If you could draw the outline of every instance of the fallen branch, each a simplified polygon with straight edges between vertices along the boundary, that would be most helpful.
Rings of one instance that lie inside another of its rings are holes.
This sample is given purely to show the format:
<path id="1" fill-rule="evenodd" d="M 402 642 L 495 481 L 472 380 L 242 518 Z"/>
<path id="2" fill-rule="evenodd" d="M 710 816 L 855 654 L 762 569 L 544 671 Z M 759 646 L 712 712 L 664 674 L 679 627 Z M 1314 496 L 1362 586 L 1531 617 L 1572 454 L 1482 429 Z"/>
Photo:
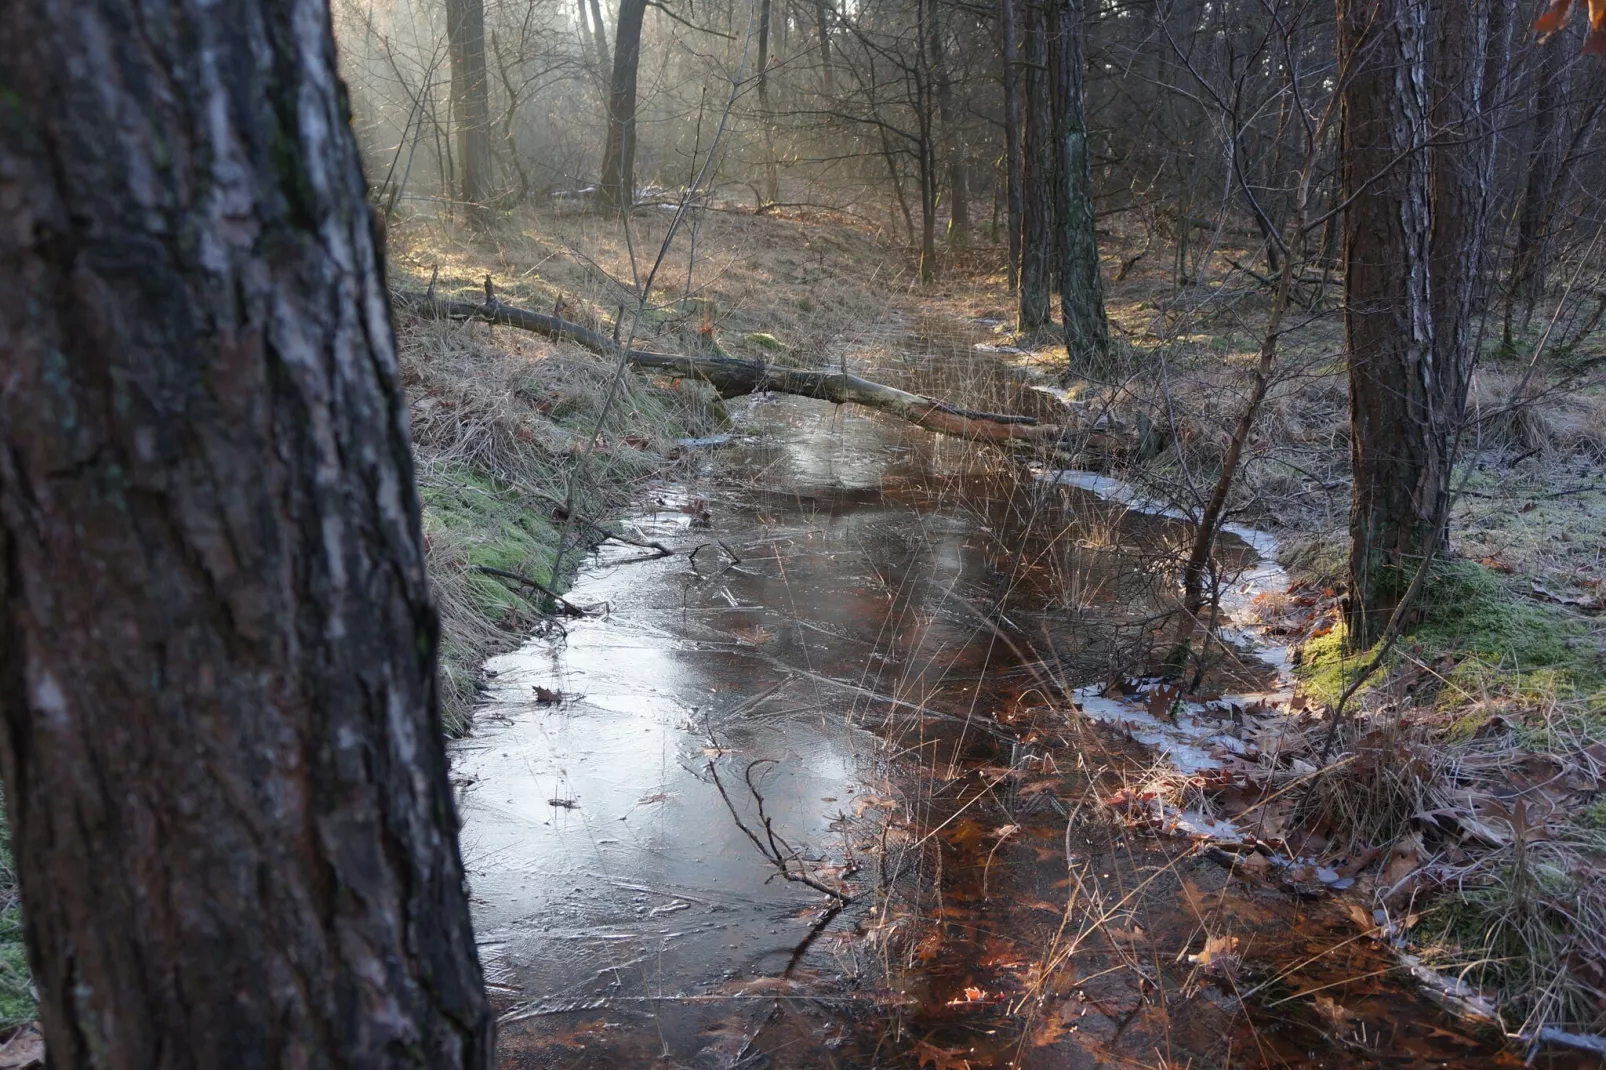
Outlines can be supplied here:
<path id="1" fill-rule="evenodd" d="M 852 403 L 889 413 L 928 430 L 977 441 L 998 442 L 1054 442 L 1066 432 L 1061 426 L 1040 423 L 1035 417 L 971 410 L 842 372 L 800 370 L 735 357 L 676 355 L 631 349 L 624 355 L 627 362 L 637 367 L 707 382 L 724 398 L 763 392 L 786 393 L 840 404 Z M 392 293 L 395 306 L 432 319 L 475 320 L 518 328 L 560 341 L 569 341 L 604 356 L 619 357 L 618 343 L 602 333 L 557 317 L 505 304 L 492 296 L 484 304 L 436 299 L 426 294 L 401 291 Z"/>
<path id="2" fill-rule="evenodd" d="M 766 835 L 767 844 L 744 822 L 723 785 L 713 761 L 707 762 L 706 769 L 738 827 L 785 880 L 801 884 L 832 897 L 841 907 L 851 903 L 854 897 L 810 877 L 804 869 L 805 864 L 794 849 L 773 830 L 773 820 L 764 812 L 764 799 L 751 779 L 754 766 L 769 764 L 772 760 L 762 759 L 749 763 L 744 775 L 744 779 L 757 804 L 761 825 Z"/>
<path id="3" fill-rule="evenodd" d="M 532 588 L 544 595 L 560 606 L 566 615 L 577 617 L 584 617 L 589 615 L 586 610 L 565 599 L 546 586 L 522 574 L 485 565 L 477 565 L 473 567 L 481 573 L 513 581 Z"/>

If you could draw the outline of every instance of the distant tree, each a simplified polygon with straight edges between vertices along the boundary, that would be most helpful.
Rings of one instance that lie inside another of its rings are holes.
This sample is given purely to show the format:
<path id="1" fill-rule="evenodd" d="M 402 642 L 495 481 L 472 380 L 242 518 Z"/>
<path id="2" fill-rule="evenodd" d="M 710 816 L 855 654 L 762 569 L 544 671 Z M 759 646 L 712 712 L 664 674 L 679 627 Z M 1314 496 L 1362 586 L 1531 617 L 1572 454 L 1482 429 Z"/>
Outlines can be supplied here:
<path id="1" fill-rule="evenodd" d="M 128 0 L 33 0 L 0 5 L 0 364 L 0 752 L 29 952 L 53 1068 L 491 1067 L 494 1028 L 473 941 L 435 691 L 437 620 L 425 582 L 423 542 L 385 284 L 323 0 L 139 3 Z"/>
<path id="2" fill-rule="evenodd" d="M 478 228 L 487 224 L 493 179 L 492 147 L 483 0 L 446 0 L 448 41 L 451 67 L 451 101 L 457 141 L 458 195 L 465 204 L 471 224 Z"/>
<path id="3" fill-rule="evenodd" d="M 621 0 L 617 21 L 612 73 L 607 100 L 607 124 L 599 190 L 602 203 L 616 209 L 626 209 L 634 203 L 635 175 L 637 88 L 643 26 L 648 0 Z"/>
<path id="4" fill-rule="evenodd" d="M 1020 87 L 1021 80 L 1018 68 L 1018 30 L 1014 0 L 999 0 L 999 42 L 1002 55 L 1002 81 L 1003 85 L 1008 236 L 1007 284 L 1011 293 L 1016 292 L 1019 284 L 1023 203 L 1023 171 Z"/>
<path id="5" fill-rule="evenodd" d="M 1017 328 L 1024 333 L 1038 330 L 1050 324 L 1049 294 L 1057 264 L 1055 232 L 1056 219 L 1054 121 L 1049 77 L 1049 52 L 1043 0 L 1026 0 L 1024 39 L 1024 86 L 1025 114 L 1021 249 Z"/>
<path id="6" fill-rule="evenodd" d="M 1102 371 L 1109 357 L 1110 345 L 1095 226 L 1089 141 L 1085 113 L 1083 74 L 1085 64 L 1084 15 L 1082 0 L 1052 0 L 1049 49 L 1054 153 L 1053 193 L 1055 202 L 1057 273 L 1069 371 L 1077 376 Z"/>

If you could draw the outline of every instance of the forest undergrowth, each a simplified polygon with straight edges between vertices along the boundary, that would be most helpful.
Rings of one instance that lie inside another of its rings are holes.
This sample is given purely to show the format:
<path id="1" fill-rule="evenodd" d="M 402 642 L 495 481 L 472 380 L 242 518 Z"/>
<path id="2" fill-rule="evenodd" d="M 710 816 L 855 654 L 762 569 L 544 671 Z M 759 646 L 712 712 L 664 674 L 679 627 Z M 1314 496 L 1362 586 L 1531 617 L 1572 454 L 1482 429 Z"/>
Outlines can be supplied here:
<path id="1" fill-rule="evenodd" d="M 1606 530 L 1606 390 L 1586 370 L 1601 358 L 1595 335 L 1559 345 L 1536 330 L 1512 347 L 1484 345 L 1448 546 L 1410 632 L 1348 708 L 1335 738 L 1329 740 L 1331 706 L 1366 656 L 1341 654 L 1349 447 L 1338 280 L 1310 283 L 1299 323 L 1282 336 L 1279 367 L 1230 499 L 1230 519 L 1276 533 L 1293 586 L 1257 602 L 1258 623 L 1293 644 L 1301 694 L 1287 711 L 1281 745 L 1239 780 L 1284 800 L 1258 819 L 1295 853 L 1358 862 L 1357 901 L 1376 901 L 1376 931 L 1488 995 L 1508 1033 L 1532 1035 L 1545 1025 L 1598 1030 L 1606 1002 L 1606 900 L 1597 877 L 1606 871 L 1606 624 L 1602 618 L 1600 530 Z M 1116 219 L 1103 240 L 1120 365 L 1108 381 L 1065 383 L 1054 337 L 1015 338 L 999 249 L 955 250 L 937 284 L 920 287 L 914 257 L 835 215 L 702 211 L 675 241 L 637 322 L 632 290 L 657 255 L 668 214 L 650 207 L 635 212 L 628 237 L 613 219 L 571 210 L 510 217 L 487 241 L 453 242 L 425 217 L 392 228 L 390 265 L 398 285 L 481 302 L 489 274 L 497 298 L 671 352 L 720 353 L 811 367 L 849 367 L 890 337 L 910 332 L 992 352 L 1085 423 L 1074 463 L 1124 478 L 1167 506 L 1195 514 L 1213 485 L 1248 386 L 1268 302 L 1265 286 L 1227 240 L 1184 283 Z M 679 440 L 717 430 L 724 417 L 718 401 L 689 384 L 627 372 L 616 417 L 585 449 L 614 368 L 611 360 L 504 328 L 401 319 L 401 334 L 433 578 L 445 626 L 443 669 L 450 724 L 463 728 L 483 656 L 522 637 L 549 606 L 479 566 L 525 575 L 559 591 L 618 510 L 680 466 L 706 463 Z M 933 369 L 895 366 L 891 378 L 959 404 L 999 407 L 996 382 L 957 383 Z M 576 486 L 583 524 L 556 519 Z"/>
<path id="2" fill-rule="evenodd" d="M 1304 294 L 1302 322 L 1281 337 L 1278 371 L 1245 450 L 1228 509 L 1232 519 L 1277 534 L 1291 587 L 1259 598 L 1252 621 L 1291 645 L 1299 690 L 1278 722 L 1276 746 L 1253 766 L 1238 762 L 1219 802 L 1223 813 L 1252 812 L 1256 830 L 1295 856 L 1342 860 L 1359 874 L 1353 895 L 1376 902 L 1377 932 L 1480 993 L 1507 1033 L 1535 1038 L 1546 1026 L 1599 1033 L 1606 1018 L 1606 803 L 1606 595 L 1602 532 L 1606 530 L 1606 387 L 1598 373 L 1606 341 L 1557 315 L 1509 345 L 1485 342 L 1473 389 L 1473 417 L 1464 431 L 1448 543 L 1401 640 L 1346 706 L 1335 734 L 1331 711 L 1374 651 L 1345 654 L 1343 607 L 1349 497 L 1349 428 L 1338 279 L 1326 279 Z M 1143 268 L 1142 246 L 1116 224 L 1104 240 L 1106 270 L 1127 276 L 1110 287 L 1109 310 L 1123 362 L 1107 383 L 1071 383 L 1069 396 L 1098 414 L 1105 433 L 1082 463 L 1128 480 L 1161 503 L 1196 516 L 1216 478 L 1249 387 L 1267 303 L 1263 279 L 1240 267 L 1252 254 L 1223 241 L 1214 260 L 1194 265 L 1195 281 L 1178 287 L 1171 264 Z M 983 260 L 969 291 L 950 283 L 959 313 L 992 325 L 998 346 L 1052 374 L 1058 347 L 1012 337 L 1002 275 Z"/>

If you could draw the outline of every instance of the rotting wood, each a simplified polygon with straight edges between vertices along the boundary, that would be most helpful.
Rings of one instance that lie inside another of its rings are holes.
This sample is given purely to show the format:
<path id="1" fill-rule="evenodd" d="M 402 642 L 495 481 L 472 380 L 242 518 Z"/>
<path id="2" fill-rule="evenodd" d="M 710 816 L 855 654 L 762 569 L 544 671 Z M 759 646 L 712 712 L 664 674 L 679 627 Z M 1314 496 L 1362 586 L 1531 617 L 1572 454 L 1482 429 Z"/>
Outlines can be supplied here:
<path id="1" fill-rule="evenodd" d="M 637 367 L 707 382 L 725 399 L 760 392 L 784 393 L 837 403 L 852 403 L 889 413 L 925 429 L 976 441 L 1010 443 L 1056 443 L 1068 429 L 1039 421 L 1034 417 L 972 410 L 842 372 L 797 369 L 733 357 L 677 355 L 630 349 L 625 360 Z M 436 319 L 475 320 L 518 328 L 560 341 L 569 341 L 604 356 L 617 357 L 620 349 L 612 339 L 599 332 L 561 318 L 505 304 L 493 297 L 485 303 L 445 300 L 414 292 L 398 291 L 392 294 L 394 304 L 415 314 Z"/>

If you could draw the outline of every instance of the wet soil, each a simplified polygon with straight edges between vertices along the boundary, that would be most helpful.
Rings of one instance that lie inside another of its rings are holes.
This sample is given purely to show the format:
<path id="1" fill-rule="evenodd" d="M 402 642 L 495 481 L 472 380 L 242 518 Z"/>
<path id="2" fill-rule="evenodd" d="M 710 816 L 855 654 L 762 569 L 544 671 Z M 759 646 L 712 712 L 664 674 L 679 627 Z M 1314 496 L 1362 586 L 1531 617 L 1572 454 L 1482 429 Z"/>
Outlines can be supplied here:
<path id="1" fill-rule="evenodd" d="M 647 561 L 633 548 L 601 556 L 568 597 L 609 611 L 493 662 L 493 692 L 454 759 L 481 950 L 501 1006 L 504 1067 L 808 1067 L 1516 1066 L 1496 1034 L 1454 1019 L 1421 994 L 1387 950 L 1365 935 L 1366 912 L 1338 898 L 1305 899 L 1203 843 L 1107 806 L 1174 770 L 1070 710 L 1072 689 L 1144 663 L 1159 641 L 1182 525 L 1129 510 L 1075 487 L 1027 477 L 986 454 L 870 417 L 795 400 L 754 402 L 741 420 L 756 437 L 718 467 L 733 476 L 697 488 L 664 488 L 636 523 L 681 552 Z M 1233 691 L 1266 685 L 1271 670 L 1245 656 L 1224 661 L 1212 686 Z M 1223 568 L 1251 566 L 1253 550 L 1229 538 Z"/>

